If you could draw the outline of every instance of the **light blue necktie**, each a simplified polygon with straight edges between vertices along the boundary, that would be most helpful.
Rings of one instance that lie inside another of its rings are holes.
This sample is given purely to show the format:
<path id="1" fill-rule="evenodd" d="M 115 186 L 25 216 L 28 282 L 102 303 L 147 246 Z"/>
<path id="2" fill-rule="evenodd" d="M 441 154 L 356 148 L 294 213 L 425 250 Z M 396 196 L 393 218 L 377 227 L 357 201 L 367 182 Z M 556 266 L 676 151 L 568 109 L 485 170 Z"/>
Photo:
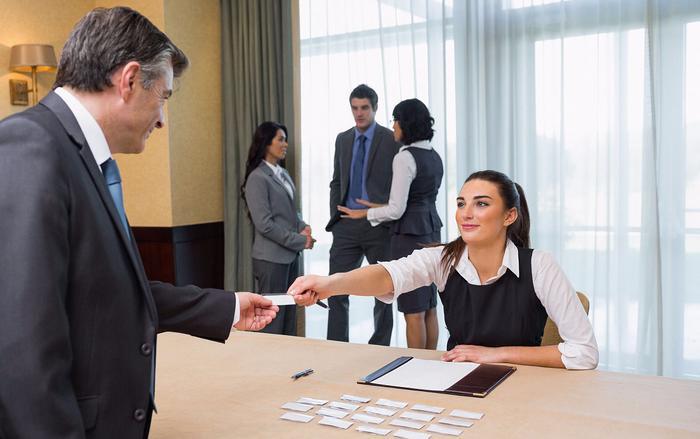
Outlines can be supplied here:
<path id="1" fill-rule="evenodd" d="M 129 230 L 124 208 L 120 173 L 116 161 L 111 158 L 104 162 L 101 166 L 111 196 L 127 236 L 130 240 Z"/>
<path id="2" fill-rule="evenodd" d="M 358 148 L 356 151 L 355 159 L 352 166 L 351 172 L 352 174 L 351 183 L 348 194 L 348 201 L 356 202 L 354 200 L 363 198 L 363 175 L 367 137 L 364 135 L 360 135 Z"/>

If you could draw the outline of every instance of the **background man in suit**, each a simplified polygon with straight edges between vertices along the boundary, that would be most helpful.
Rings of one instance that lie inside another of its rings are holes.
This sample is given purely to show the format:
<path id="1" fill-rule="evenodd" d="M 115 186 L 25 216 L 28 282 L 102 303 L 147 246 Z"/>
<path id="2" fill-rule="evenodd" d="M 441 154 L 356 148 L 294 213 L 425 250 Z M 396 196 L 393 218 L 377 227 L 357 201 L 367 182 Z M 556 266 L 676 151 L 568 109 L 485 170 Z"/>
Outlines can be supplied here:
<path id="1" fill-rule="evenodd" d="M 89 13 L 76 25 L 64 47 L 58 69 L 55 88 L 38 106 L 0 121 L 0 351 L 0 438 L 146 438 L 154 401 L 155 344 L 157 332 L 176 331 L 224 342 L 233 327 L 260 330 L 273 319 L 278 308 L 259 295 L 148 283 L 123 208 L 120 178 L 112 153 L 140 153 L 151 130 L 163 127 L 163 105 L 172 92 L 172 81 L 188 66 L 187 56 L 143 16 L 129 8 L 97 9 Z"/>
<path id="2" fill-rule="evenodd" d="M 392 159 L 401 146 L 394 139 L 392 131 L 374 122 L 378 100 L 376 91 L 362 83 L 351 92 L 349 100 L 356 126 L 339 134 L 336 139 L 333 176 L 330 186 L 330 208 L 331 218 L 326 228 L 333 236 L 329 264 L 330 274 L 349 271 L 359 267 L 364 256 L 371 263 L 388 259 L 389 241 L 388 225 L 383 224 L 373 228 L 366 218 L 354 219 L 344 217 L 338 209 L 340 205 L 355 209 L 367 208 L 367 204 L 361 204 L 356 200 L 366 200 L 372 203 L 384 204 L 388 202 L 392 177 Z M 329 314 L 327 336 L 329 340 L 348 341 L 349 296 L 345 295 L 329 297 Z M 375 299 L 374 312 L 374 333 L 368 343 L 389 345 L 393 324 L 392 306 Z"/>

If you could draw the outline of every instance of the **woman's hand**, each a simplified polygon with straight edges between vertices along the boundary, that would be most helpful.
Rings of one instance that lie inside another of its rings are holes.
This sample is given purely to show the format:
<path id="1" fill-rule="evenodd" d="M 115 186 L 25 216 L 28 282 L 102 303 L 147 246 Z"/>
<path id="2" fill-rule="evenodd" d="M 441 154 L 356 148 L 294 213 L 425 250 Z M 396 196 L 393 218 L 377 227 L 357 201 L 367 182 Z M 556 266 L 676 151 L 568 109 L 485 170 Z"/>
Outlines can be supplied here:
<path id="1" fill-rule="evenodd" d="M 367 209 L 351 209 L 340 205 L 336 208 L 342 213 L 340 218 L 359 219 L 366 218 L 367 214 Z"/>
<path id="2" fill-rule="evenodd" d="M 369 208 L 373 208 L 382 207 L 386 205 L 384 204 L 374 203 L 367 200 L 361 199 L 356 199 L 355 201 L 359 204 L 366 206 Z"/>
<path id="3" fill-rule="evenodd" d="M 502 354 L 502 349 L 497 347 L 487 347 L 475 345 L 457 345 L 451 350 L 442 355 L 442 361 L 459 362 L 492 363 L 505 361 Z"/>
<path id="4" fill-rule="evenodd" d="M 308 275 L 298 277 L 289 288 L 287 294 L 292 295 L 294 298 L 296 304 L 302 306 L 309 306 L 313 305 L 319 300 L 324 299 L 330 296 L 331 292 L 328 287 L 328 276 Z"/>
<path id="5" fill-rule="evenodd" d="M 303 229 L 299 232 L 299 233 L 305 236 L 306 236 L 306 241 L 304 249 L 312 249 L 316 241 L 317 240 L 312 237 L 311 233 L 311 229 L 308 225 Z"/>

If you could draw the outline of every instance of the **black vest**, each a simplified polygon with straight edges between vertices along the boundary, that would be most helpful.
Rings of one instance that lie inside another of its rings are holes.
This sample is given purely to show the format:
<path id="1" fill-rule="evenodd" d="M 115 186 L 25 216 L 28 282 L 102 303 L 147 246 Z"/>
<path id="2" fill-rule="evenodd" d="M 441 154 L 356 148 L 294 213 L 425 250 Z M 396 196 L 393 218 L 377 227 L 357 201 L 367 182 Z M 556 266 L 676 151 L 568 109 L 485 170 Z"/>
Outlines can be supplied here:
<path id="1" fill-rule="evenodd" d="M 407 147 L 406 151 L 412 154 L 417 167 L 416 176 L 411 184 L 405 212 L 402 216 L 392 224 L 392 234 L 423 235 L 439 232 L 443 225 L 438 215 L 435 203 L 443 174 L 443 168 L 442 161 L 438 153 L 433 149 L 427 149 L 416 147 Z"/>
<path id="2" fill-rule="evenodd" d="M 444 309 L 446 326 L 450 334 L 447 346 L 448 351 L 460 344 L 476 345 L 492 347 L 505 346 L 540 346 L 547 317 L 547 312 L 534 291 L 531 265 L 532 249 L 518 248 L 520 278 L 509 270 L 492 285 L 470 285 L 456 270 L 449 276 L 444 290 L 440 294 Z"/>

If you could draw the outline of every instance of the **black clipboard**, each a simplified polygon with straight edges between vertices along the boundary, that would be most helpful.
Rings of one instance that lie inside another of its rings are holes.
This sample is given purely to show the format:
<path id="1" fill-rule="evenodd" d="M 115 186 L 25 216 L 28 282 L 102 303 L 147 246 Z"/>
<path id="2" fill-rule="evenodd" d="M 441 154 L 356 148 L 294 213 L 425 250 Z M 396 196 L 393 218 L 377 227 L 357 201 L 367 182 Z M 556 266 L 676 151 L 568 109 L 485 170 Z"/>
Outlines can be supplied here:
<path id="1" fill-rule="evenodd" d="M 491 364 L 479 364 L 479 366 L 464 377 L 445 390 L 442 391 L 413 388 L 409 386 L 401 387 L 374 383 L 374 381 L 388 373 L 399 368 L 414 358 L 406 355 L 405 357 L 400 357 L 377 370 L 358 380 L 357 384 L 363 384 L 406 389 L 458 395 L 465 396 L 479 397 L 483 398 L 516 370 L 515 366 Z"/>

